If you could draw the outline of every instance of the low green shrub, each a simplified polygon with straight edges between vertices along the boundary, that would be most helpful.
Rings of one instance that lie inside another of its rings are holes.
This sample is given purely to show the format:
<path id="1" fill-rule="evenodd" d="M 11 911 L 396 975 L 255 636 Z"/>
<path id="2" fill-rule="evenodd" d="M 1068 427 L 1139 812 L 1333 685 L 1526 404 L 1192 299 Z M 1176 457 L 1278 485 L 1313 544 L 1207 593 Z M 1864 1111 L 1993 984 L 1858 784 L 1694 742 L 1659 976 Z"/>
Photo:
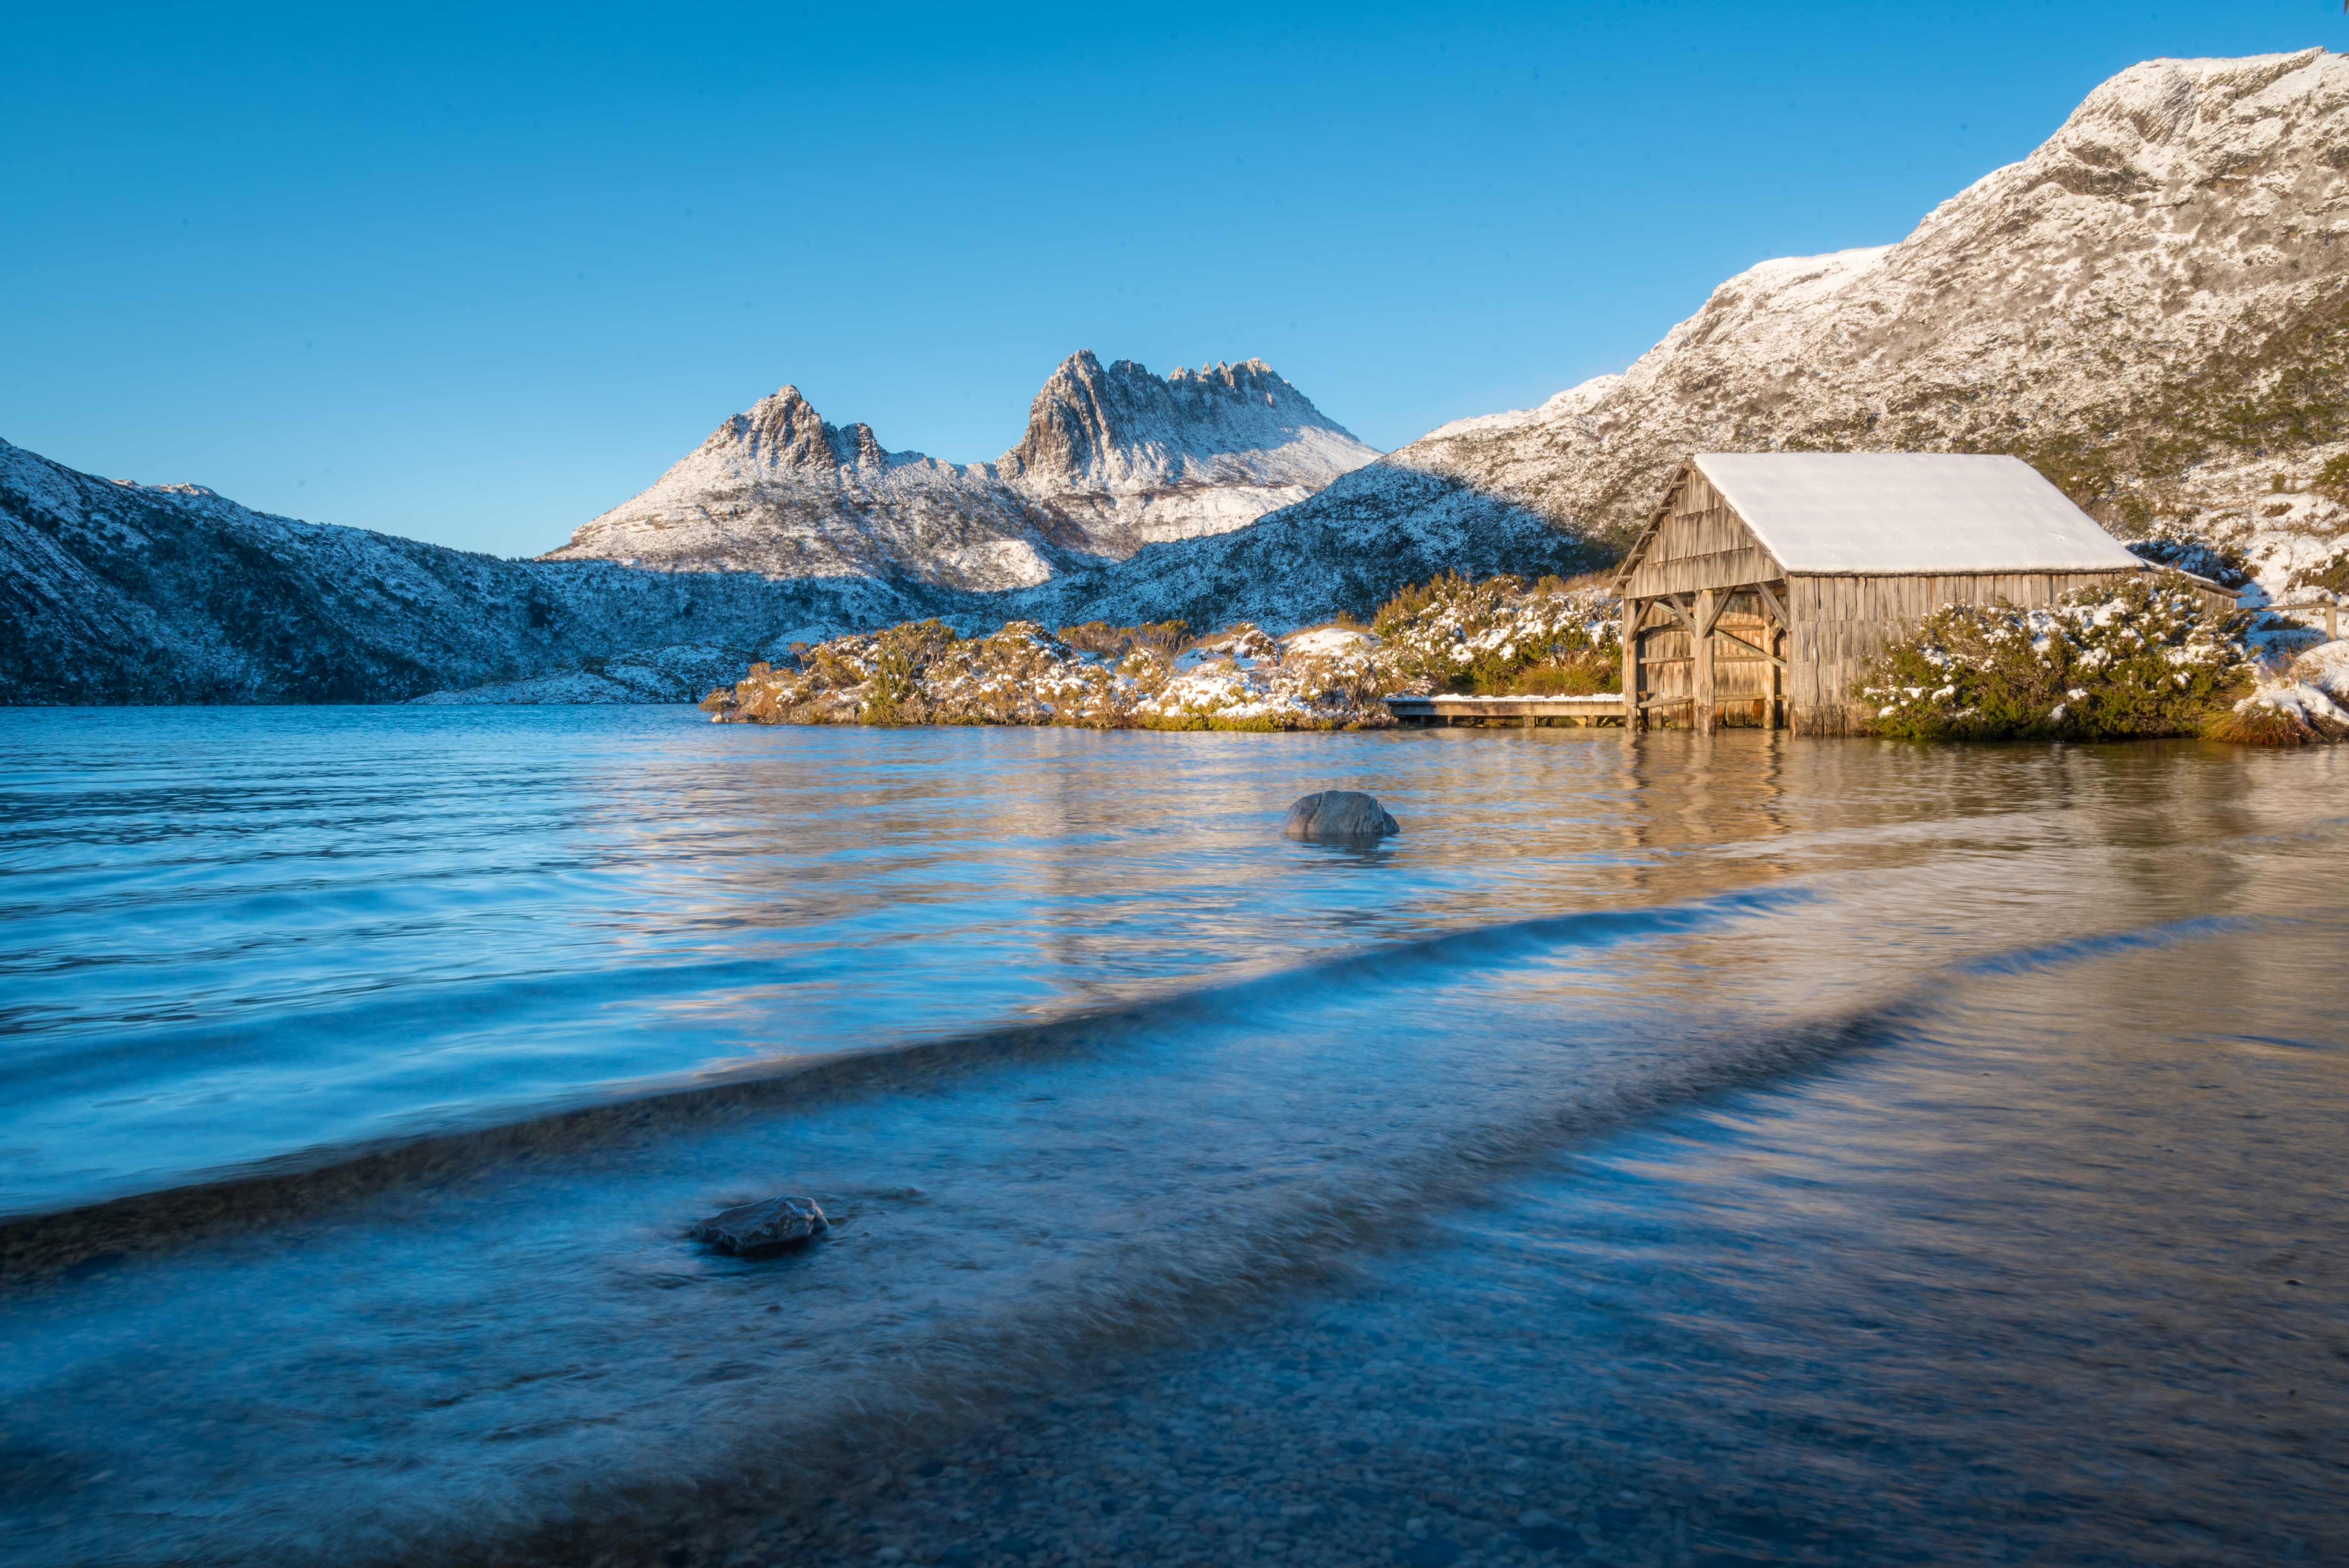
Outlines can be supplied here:
<path id="1" fill-rule="evenodd" d="M 2205 734 L 2252 686 L 2254 672 L 2240 635 L 2248 616 L 2211 611 L 2201 595 L 2175 579 L 2135 580 L 2071 592 L 2048 609 L 2023 609 L 2010 604 L 1951 606 L 1930 616 L 1915 634 L 1889 647 L 1855 688 L 1855 696 L 1876 709 L 1875 727 L 1885 735 L 1919 739 L 1985 739 L 2036 736 L 2090 739 Z"/>
<path id="2" fill-rule="evenodd" d="M 2287 583 L 2287 590 L 2309 588 L 2325 591 L 2336 595 L 2349 594 L 2349 549 L 2333 552 L 2328 558 L 2296 571 Z"/>

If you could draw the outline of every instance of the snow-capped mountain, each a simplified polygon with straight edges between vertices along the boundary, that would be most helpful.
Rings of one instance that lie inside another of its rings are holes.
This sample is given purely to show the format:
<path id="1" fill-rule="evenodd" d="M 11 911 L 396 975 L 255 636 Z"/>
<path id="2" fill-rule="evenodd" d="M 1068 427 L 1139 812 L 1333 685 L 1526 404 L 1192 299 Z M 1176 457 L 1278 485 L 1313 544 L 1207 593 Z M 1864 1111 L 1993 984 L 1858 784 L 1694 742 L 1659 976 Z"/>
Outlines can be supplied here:
<path id="1" fill-rule="evenodd" d="M 1176 371 L 1163 379 L 1129 359 L 1103 367 L 1091 352 L 1081 352 L 1064 361 L 1035 397 L 1024 438 L 993 466 L 1002 480 L 1049 519 L 1050 537 L 1071 552 L 1122 562 L 1145 545 L 1228 532 L 1312 494 L 1379 454 L 1321 414 L 1304 395 L 1258 359 Z"/>
<path id="2" fill-rule="evenodd" d="M 2316 50 L 2234 60 L 2158 60 L 2131 67 L 2095 89 L 2044 146 L 1945 201 L 1896 245 L 1764 263 L 1731 279 L 1627 371 L 1568 389 L 1537 408 L 1463 420 L 1436 429 L 1284 516 L 1350 507 L 1386 468 L 1438 474 L 1597 538 L 1620 542 L 1637 531 L 1679 459 L 1692 450 L 1870 449 L 2001 451 L 2024 456 L 2124 538 L 2153 530 L 2232 533 L 2261 552 L 2279 586 L 2292 562 L 2335 549 L 2349 513 L 2309 483 L 2321 464 L 2349 447 L 2349 58 Z"/>
<path id="3" fill-rule="evenodd" d="M 789 385 L 727 422 L 645 492 L 586 524 L 546 560 L 601 559 L 660 569 L 747 570 L 779 577 L 871 576 L 980 592 L 1035 585 L 1068 571 L 1130 556 L 1143 544 L 1229 531 L 1307 496 L 1377 456 L 1258 359 L 1157 377 L 1132 360 L 1103 366 L 1089 350 L 1066 359 L 1035 397 L 1024 438 L 997 462 L 956 466 L 914 452 L 885 452 L 867 425 L 831 426 Z"/>
<path id="4" fill-rule="evenodd" d="M 1203 630 L 1243 616 L 1278 630 L 1371 607 L 1400 585 L 1444 573 L 1568 573 L 1599 565 L 1642 521 L 1671 468 L 1690 450 L 1836 449 L 2011 451 L 2029 459 L 2125 538 L 2153 531 L 2248 544 L 2270 590 L 2349 577 L 2349 59 L 2315 50 L 2245 60 L 2148 62 L 2098 87 L 2044 147 L 1950 199 L 1897 245 L 1764 263 L 1733 277 L 1628 371 L 1567 390 L 1537 408 L 1458 420 L 1380 459 L 1257 361 L 1162 377 L 1076 355 L 1039 392 L 1023 440 L 995 463 L 960 467 L 883 449 L 866 427 L 830 427 L 790 387 L 729 422 L 644 495 L 590 524 L 550 559 L 508 562 L 388 536 L 256 514 L 196 487 L 138 487 L 84 476 L 0 441 L 0 701 L 378 701 L 496 685 L 500 699 L 677 693 L 794 642 L 935 614 L 970 632 L 1018 619 L 1128 624 L 1181 616 Z"/>

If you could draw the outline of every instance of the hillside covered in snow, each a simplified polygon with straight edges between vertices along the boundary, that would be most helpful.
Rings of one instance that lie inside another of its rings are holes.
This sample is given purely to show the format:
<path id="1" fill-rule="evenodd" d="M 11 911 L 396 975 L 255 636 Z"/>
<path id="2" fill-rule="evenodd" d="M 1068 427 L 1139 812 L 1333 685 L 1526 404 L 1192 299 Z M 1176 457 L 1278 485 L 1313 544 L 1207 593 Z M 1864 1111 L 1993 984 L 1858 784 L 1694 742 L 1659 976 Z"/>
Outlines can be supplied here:
<path id="1" fill-rule="evenodd" d="M 1067 358 L 1034 397 L 1023 439 L 995 462 L 956 466 L 914 451 L 886 452 L 867 425 L 829 423 L 790 385 L 731 418 L 640 495 L 585 525 L 547 560 L 600 559 L 659 569 L 744 570 L 781 577 L 874 576 L 978 593 L 1030 586 L 1069 571 L 1128 558 L 1145 544 L 1224 533 L 1305 498 L 1377 456 L 1259 359 L 1156 376 L 1131 360 L 1102 364 L 1088 350 Z"/>
<path id="2" fill-rule="evenodd" d="M 605 562 L 547 564 L 505 561 L 375 532 L 256 513 L 197 485 L 144 485 L 92 478 L 0 440 L 0 700 L 15 703 L 387 702 L 486 684 L 561 676 L 574 691 L 636 691 L 633 700 L 681 699 L 746 664 L 763 645 L 907 617 L 926 605 L 864 578 L 774 583 L 752 574 L 637 573 Z M 611 681 L 599 673 L 616 659 L 629 675 Z"/>
<path id="3" fill-rule="evenodd" d="M 2243 550 L 2271 593 L 2320 577 L 2349 523 L 2349 58 L 2315 50 L 2226 60 L 2158 60 L 2133 67 L 2095 88 L 2043 147 L 1946 201 L 1898 244 L 1765 263 L 1732 278 L 1628 370 L 1570 388 L 1534 409 L 1462 420 L 1437 429 L 1297 509 L 1361 510 L 1384 468 L 1435 474 L 1611 543 L 1634 535 L 1675 466 L 1688 452 L 1788 449 L 2007 451 L 2027 459 L 2124 539 L 2167 533 L 2220 540 Z"/>

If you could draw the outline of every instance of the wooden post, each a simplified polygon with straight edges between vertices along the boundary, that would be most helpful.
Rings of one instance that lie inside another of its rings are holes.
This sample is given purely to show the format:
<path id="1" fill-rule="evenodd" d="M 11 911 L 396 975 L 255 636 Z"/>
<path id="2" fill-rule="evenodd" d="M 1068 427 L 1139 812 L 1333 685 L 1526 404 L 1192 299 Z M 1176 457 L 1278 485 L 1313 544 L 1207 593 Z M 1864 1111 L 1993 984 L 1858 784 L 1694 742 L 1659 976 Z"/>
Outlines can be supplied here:
<path id="1" fill-rule="evenodd" d="M 1645 602 L 1627 596 L 1623 608 L 1621 682 L 1627 727 L 1643 729 L 1647 727 L 1645 711 L 1639 707 L 1643 686 L 1640 653 L 1641 644 L 1640 624 L 1644 618 Z"/>
<path id="2" fill-rule="evenodd" d="M 1754 588 L 1765 612 L 1765 625 L 1775 622 L 1775 629 L 1764 639 L 1766 650 L 1783 661 L 1792 661 L 1792 622 L 1785 605 L 1765 581 L 1755 584 Z M 1791 728 L 1791 701 L 1787 684 L 1788 665 L 1773 665 L 1770 675 L 1771 698 L 1769 703 L 1772 727 Z"/>
<path id="3" fill-rule="evenodd" d="M 1764 728 L 1770 729 L 1779 728 L 1779 701 L 1784 673 L 1776 664 L 1766 665 L 1764 672 L 1766 686 L 1764 706 Z M 1767 611 L 1765 600 L 1763 614 L 1764 624 L 1762 642 L 1764 651 L 1774 657 L 1780 657 L 1780 633 L 1776 619 Z"/>
<path id="4" fill-rule="evenodd" d="M 1769 694 L 1767 701 L 1767 727 L 1774 729 L 1784 727 L 1783 707 L 1785 672 L 1780 665 L 1774 664 L 1768 666 Z M 1784 658 L 1784 629 L 1774 624 L 1765 641 L 1769 650 L 1775 657 Z"/>
<path id="5" fill-rule="evenodd" d="M 1694 701 L 1693 727 L 1702 733 L 1712 733 L 1715 724 L 1714 661 L 1711 631 L 1716 616 L 1714 590 L 1706 588 L 1698 594 L 1693 628 L 1695 634 L 1692 694 Z"/>

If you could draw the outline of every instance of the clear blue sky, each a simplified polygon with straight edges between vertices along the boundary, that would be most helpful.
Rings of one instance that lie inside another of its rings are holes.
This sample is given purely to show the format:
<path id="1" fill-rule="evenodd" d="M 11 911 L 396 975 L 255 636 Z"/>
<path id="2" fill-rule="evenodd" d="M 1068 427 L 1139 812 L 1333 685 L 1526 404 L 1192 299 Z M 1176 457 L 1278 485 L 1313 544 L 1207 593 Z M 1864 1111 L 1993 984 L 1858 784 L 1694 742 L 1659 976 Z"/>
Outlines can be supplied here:
<path id="1" fill-rule="evenodd" d="M 1736 5 L 1692 3 L 1458 7 L 1099 5 L 997 9 L 779 5 L 507 9 L 12 6 L 0 13 L 0 437 L 107 477 L 204 482 L 251 506 L 508 554 L 535 552 L 643 487 L 732 412 L 789 380 L 833 421 L 867 420 L 888 447 L 980 461 L 1013 444 L 1040 379 L 1079 346 L 1154 367 L 1261 356 L 1367 441 L 1390 449 L 1451 418 L 1528 404 L 1637 356 L 1723 278 L 1762 258 L 1895 241 L 1939 201 L 2038 144 L 2096 82 L 2139 58 L 2349 46 L 2334 0 Z"/>

